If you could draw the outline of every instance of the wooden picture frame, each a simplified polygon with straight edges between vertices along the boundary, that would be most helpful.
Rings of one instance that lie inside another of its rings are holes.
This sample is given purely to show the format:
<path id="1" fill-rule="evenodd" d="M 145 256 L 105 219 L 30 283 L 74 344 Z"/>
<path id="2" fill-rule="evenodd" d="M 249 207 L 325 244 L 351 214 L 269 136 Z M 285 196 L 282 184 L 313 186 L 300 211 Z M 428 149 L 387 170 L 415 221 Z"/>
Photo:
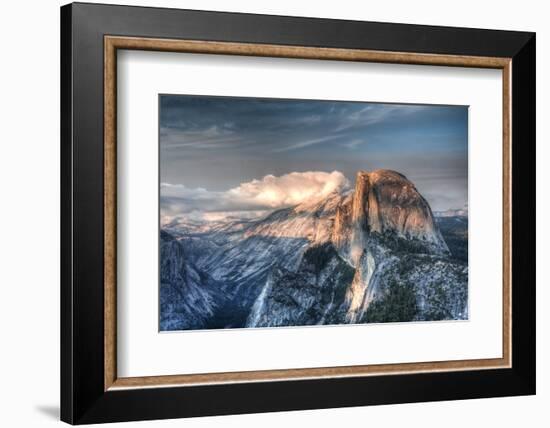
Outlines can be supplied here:
<path id="1" fill-rule="evenodd" d="M 72 424 L 302 409 L 529 394 L 535 393 L 535 185 L 535 34 L 528 33 L 239 14 L 84 4 L 74 4 L 61 7 L 62 194 L 61 394 L 61 419 Z M 116 55 L 118 49 L 372 62 L 502 69 L 503 83 L 503 289 L 502 358 L 413 363 L 124 378 L 116 376 Z"/>

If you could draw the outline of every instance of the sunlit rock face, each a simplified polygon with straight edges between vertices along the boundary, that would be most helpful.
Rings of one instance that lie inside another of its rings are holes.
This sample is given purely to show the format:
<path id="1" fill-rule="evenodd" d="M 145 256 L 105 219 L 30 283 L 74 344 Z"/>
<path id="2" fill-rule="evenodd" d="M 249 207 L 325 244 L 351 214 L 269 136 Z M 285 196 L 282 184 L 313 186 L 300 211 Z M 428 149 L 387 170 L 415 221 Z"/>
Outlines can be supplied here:
<path id="1" fill-rule="evenodd" d="M 412 183 L 404 176 L 394 171 L 386 170 L 378 170 L 371 173 L 358 172 L 358 179 L 369 181 L 368 210 L 368 224 L 370 231 L 382 233 L 388 230 L 394 231 L 401 237 L 418 239 L 430 242 L 443 252 L 448 250 L 436 226 L 432 212 L 428 203 L 420 194 Z"/>
<path id="2" fill-rule="evenodd" d="M 435 221 L 429 205 L 410 181 L 400 173 L 388 170 L 377 170 L 372 172 L 361 171 L 357 173 L 355 189 L 334 191 L 319 199 L 309 200 L 293 207 L 277 210 L 258 220 L 226 222 L 207 229 L 173 231 L 188 258 L 187 272 L 197 271 L 204 274 L 205 306 L 196 305 L 208 314 L 202 328 L 262 327 L 446 319 L 467 319 L 467 262 L 452 257 Z M 172 316 L 166 325 L 172 330 L 178 325 Z M 197 315 L 181 311 L 183 317 Z M 179 277 L 169 283 L 181 284 Z M 182 289 L 172 285 L 167 290 Z M 200 280 L 192 282 L 201 288 Z M 455 234 L 453 239 L 466 235 Z M 193 286 L 194 295 L 199 296 Z"/>

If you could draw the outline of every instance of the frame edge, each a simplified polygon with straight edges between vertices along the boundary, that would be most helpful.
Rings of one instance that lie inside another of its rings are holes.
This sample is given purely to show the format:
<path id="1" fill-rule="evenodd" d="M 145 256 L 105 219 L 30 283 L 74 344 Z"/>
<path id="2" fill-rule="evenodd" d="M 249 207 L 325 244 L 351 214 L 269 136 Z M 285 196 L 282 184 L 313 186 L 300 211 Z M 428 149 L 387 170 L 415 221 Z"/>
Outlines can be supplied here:
<path id="1" fill-rule="evenodd" d="M 536 393 L 536 187 L 536 34 L 531 32 L 529 38 L 512 60 L 512 122 L 511 126 L 512 138 L 512 207 L 521 207 L 512 211 L 512 258 L 513 262 L 512 279 L 513 304 L 512 309 L 512 358 L 513 370 L 520 378 L 524 394 L 532 395 Z M 521 173 L 517 172 L 520 167 Z"/>
<path id="2" fill-rule="evenodd" d="M 72 5 L 68 4 L 60 8 L 60 121 L 61 140 L 60 145 L 60 163 L 61 167 L 60 180 L 61 191 L 60 196 L 60 228 L 61 232 L 60 245 L 60 275 L 61 279 L 60 310 L 61 335 L 60 340 L 60 417 L 61 421 L 71 424 L 75 422 L 74 416 L 73 333 L 73 279 L 72 275 L 73 253 L 72 241 L 73 237 L 72 222 L 73 215 L 72 208 L 72 131 L 73 86 L 72 67 Z"/>

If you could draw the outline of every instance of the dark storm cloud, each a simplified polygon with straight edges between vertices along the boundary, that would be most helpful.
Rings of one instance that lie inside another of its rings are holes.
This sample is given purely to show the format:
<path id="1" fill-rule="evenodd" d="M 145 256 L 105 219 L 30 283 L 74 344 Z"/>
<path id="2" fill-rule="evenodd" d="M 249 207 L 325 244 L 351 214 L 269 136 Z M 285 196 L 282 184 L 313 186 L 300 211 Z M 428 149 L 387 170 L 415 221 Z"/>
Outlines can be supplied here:
<path id="1" fill-rule="evenodd" d="M 398 170 L 409 177 L 437 210 L 464 206 L 467 200 L 467 108 L 460 106 L 438 106 L 295 100 L 162 95 L 160 99 L 160 134 L 161 182 L 183 184 L 187 189 L 204 188 L 211 192 L 221 192 L 267 175 L 281 176 L 290 172 L 323 171 L 340 171 L 353 182 L 357 170 L 387 168 Z"/>

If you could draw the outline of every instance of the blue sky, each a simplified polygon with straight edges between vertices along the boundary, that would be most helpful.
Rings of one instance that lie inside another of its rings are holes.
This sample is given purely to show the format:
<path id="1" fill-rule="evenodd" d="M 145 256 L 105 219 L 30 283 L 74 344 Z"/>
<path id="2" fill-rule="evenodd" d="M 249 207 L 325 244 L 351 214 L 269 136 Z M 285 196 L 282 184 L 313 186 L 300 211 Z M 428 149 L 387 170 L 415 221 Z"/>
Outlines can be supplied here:
<path id="1" fill-rule="evenodd" d="M 281 177 L 293 173 L 320 172 L 329 174 L 335 171 L 346 177 L 352 186 L 357 170 L 370 170 L 385 168 L 397 170 L 408 177 L 436 210 L 462 207 L 467 203 L 468 109 L 464 106 L 439 106 L 327 101 L 170 95 L 160 95 L 160 154 L 161 182 L 171 186 L 172 193 L 160 190 L 166 206 L 169 197 L 173 201 L 180 199 L 180 209 L 223 210 L 223 206 L 213 205 L 211 199 L 224 195 L 229 190 L 268 176 Z M 186 191 L 178 193 L 173 184 Z M 203 194 L 197 199 L 193 190 Z M 301 175 L 294 175 L 293 184 Z M 238 202 L 230 208 L 239 209 Z M 244 209 L 259 208 L 248 205 Z"/>

